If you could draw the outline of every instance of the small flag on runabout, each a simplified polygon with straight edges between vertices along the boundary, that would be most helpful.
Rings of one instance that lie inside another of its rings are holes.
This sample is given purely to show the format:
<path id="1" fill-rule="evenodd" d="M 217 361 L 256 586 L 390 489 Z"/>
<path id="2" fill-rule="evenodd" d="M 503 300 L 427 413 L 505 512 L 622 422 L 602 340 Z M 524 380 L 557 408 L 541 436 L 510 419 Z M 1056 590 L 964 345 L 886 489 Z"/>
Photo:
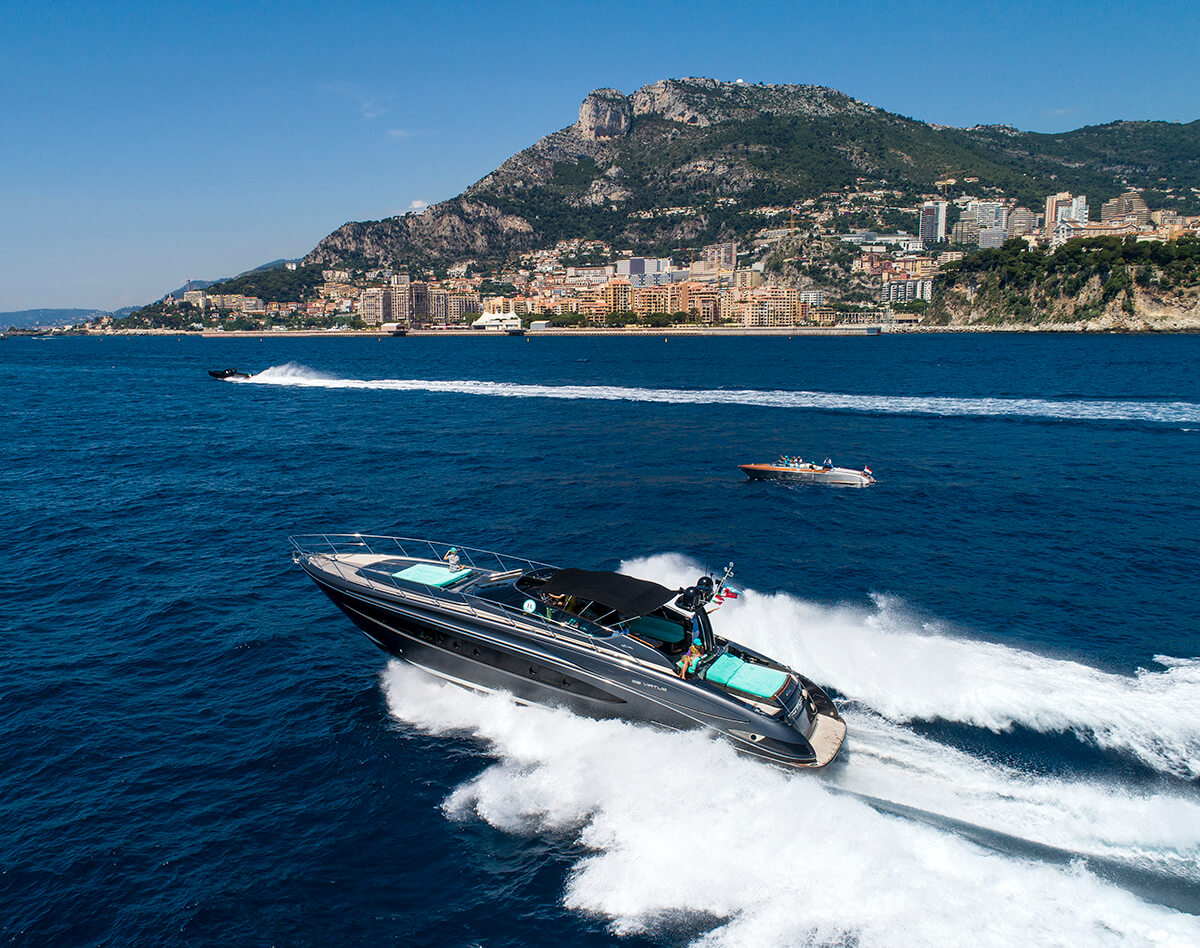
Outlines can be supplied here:
<path id="1" fill-rule="evenodd" d="M 868 475 L 873 475 L 873 471 L 868 467 L 864 466 L 864 473 Z"/>
<path id="2" fill-rule="evenodd" d="M 740 593 L 738 590 L 731 586 L 725 586 L 722 590 L 718 598 L 722 600 L 727 599 L 735 599 L 739 597 Z"/>

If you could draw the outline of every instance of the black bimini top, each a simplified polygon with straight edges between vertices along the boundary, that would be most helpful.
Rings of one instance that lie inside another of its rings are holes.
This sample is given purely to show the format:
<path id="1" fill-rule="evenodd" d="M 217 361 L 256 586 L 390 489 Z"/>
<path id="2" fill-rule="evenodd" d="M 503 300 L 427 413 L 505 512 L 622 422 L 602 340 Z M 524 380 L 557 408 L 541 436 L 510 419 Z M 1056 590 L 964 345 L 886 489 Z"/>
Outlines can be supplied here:
<path id="1" fill-rule="evenodd" d="M 566 595 L 603 604 L 629 618 L 641 616 L 651 612 L 678 596 L 678 591 L 669 589 L 656 583 L 613 572 L 587 570 L 568 568 L 555 573 L 542 587 L 542 592 L 547 595 Z"/>

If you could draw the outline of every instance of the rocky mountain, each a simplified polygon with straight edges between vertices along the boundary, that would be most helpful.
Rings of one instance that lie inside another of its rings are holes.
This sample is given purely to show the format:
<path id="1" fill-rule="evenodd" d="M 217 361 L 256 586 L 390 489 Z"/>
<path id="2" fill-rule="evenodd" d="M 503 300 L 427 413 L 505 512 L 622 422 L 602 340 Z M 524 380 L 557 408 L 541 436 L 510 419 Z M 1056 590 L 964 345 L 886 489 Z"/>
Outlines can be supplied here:
<path id="1" fill-rule="evenodd" d="M 1130 186 L 1145 188 L 1148 201 L 1200 213 L 1200 153 L 1200 123 L 1118 122 L 1049 136 L 995 125 L 963 129 L 932 125 L 881 110 L 830 88 L 807 85 L 757 85 L 690 78 L 658 81 L 627 95 L 615 89 L 597 89 L 584 99 L 576 122 L 517 154 L 455 198 L 415 213 L 378 221 L 348 223 L 329 235 L 304 259 L 306 264 L 345 262 L 400 264 L 495 259 L 571 237 L 599 238 L 623 248 L 658 251 L 751 233 L 765 223 L 750 210 L 761 205 L 791 205 L 842 189 L 887 186 L 915 199 L 945 177 L 978 178 L 977 189 L 997 188 L 1031 207 L 1038 207 L 1046 194 L 1061 190 L 1087 193 L 1094 206 Z"/>

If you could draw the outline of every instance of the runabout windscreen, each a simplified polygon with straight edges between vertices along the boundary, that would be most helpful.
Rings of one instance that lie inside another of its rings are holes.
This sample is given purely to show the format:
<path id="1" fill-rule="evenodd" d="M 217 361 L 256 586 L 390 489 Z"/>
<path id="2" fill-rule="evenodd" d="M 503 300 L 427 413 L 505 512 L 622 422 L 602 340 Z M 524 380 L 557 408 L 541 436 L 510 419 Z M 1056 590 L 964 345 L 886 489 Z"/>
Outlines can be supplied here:
<path id="1" fill-rule="evenodd" d="M 612 572 L 596 571 L 568 568 L 559 571 L 544 584 L 541 591 L 547 595 L 564 595 L 603 604 L 627 617 L 635 617 L 649 613 L 675 598 L 679 590 L 672 590 L 656 583 Z"/>

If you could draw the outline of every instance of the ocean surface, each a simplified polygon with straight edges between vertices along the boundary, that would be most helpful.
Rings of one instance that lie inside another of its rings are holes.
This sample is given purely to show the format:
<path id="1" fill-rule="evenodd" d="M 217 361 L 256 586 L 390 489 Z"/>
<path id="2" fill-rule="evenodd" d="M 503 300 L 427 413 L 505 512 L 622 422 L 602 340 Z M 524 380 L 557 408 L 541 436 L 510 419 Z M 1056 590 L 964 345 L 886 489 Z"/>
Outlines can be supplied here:
<path id="1" fill-rule="evenodd" d="M 0 534 L 4 537 L 0 595 L 0 945 L 859 945 L 1200 945 L 1200 336 L 1031 336 L 1014 334 L 752 339 L 615 338 L 311 339 L 80 338 L 0 341 Z M 288 535 L 326 532 L 430 537 L 565 565 L 619 569 L 673 584 L 733 562 L 744 597 L 713 616 L 717 631 L 781 658 L 828 687 L 850 728 L 842 757 L 824 772 L 786 773 L 740 757 L 715 738 L 593 720 L 458 690 L 388 660 L 289 561 Z M 747 482 L 736 466 L 783 453 L 873 468 L 879 483 L 863 491 Z M 247 382 L 216 382 L 205 370 L 233 366 L 259 373 Z"/>

